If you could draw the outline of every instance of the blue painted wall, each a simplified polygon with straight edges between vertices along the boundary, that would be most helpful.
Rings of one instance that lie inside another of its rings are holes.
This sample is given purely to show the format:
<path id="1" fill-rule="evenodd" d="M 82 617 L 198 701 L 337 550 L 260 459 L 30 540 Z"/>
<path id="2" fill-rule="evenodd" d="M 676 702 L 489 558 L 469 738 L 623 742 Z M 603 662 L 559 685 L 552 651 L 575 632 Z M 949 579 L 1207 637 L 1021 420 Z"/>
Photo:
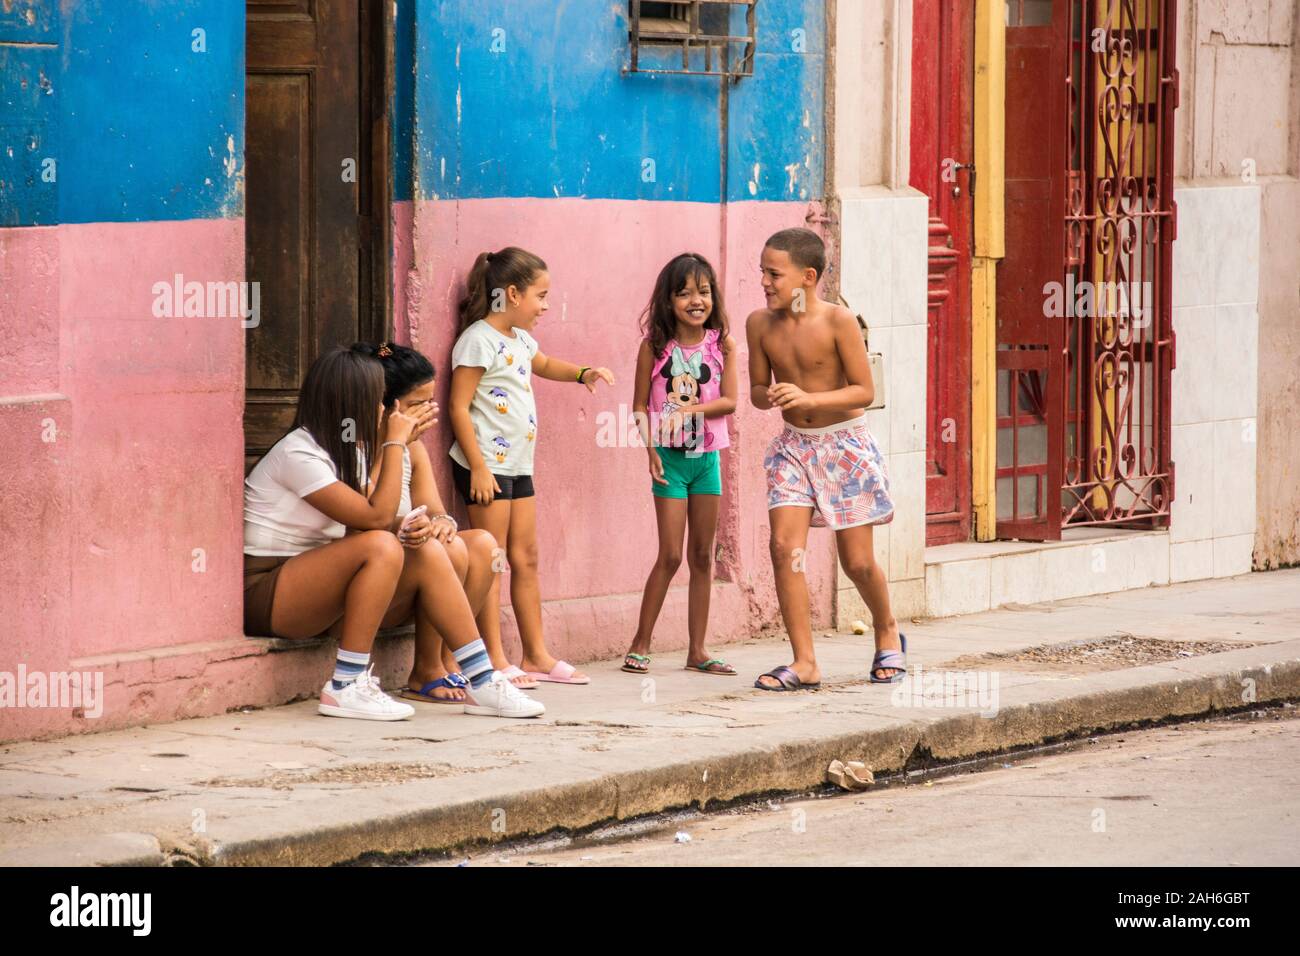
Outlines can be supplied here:
<path id="1" fill-rule="evenodd" d="M 720 82 L 717 78 L 622 74 L 628 59 L 626 3 L 558 3 L 553 0 L 415 0 L 413 52 L 418 65 L 414 87 L 417 193 L 421 198 L 571 197 L 719 202 L 722 188 Z M 755 75 L 730 86 L 727 200 L 787 200 L 821 199 L 823 179 L 824 4 L 818 0 L 763 0 L 758 9 L 759 39 Z M 403 156 L 412 153 L 399 138 L 396 168 L 401 182 Z M 399 81 L 412 67 L 398 59 Z M 647 174 L 646 160 L 654 161 L 652 180 Z"/>
<path id="2" fill-rule="evenodd" d="M 394 192 L 396 199 L 550 196 L 719 202 L 722 186 L 720 81 L 714 78 L 622 74 L 628 59 L 626 4 L 619 2 L 556 2 L 552 0 L 398 0 L 394 106 Z M 241 0 L 14 0 L 0 9 L 0 226 L 109 221 L 152 221 L 243 215 L 244 19 Z M 819 0 L 762 0 L 755 74 L 730 87 L 726 199 L 804 200 L 821 198 L 823 179 L 824 4 Z M 47 158 L 57 161 L 55 182 L 42 181 Z M 206 52 L 193 51 L 195 29 L 205 30 Z"/>
<path id="3" fill-rule="evenodd" d="M 0 225 L 50 224 L 58 222 L 156 221 L 239 216 L 243 214 L 244 4 L 231 0 L 15 0 L 11 11 L 0 17 L 0 90 Z M 40 177 L 43 159 L 57 159 L 57 181 L 45 184 Z M 194 51 L 194 30 L 204 30 L 206 52 Z"/>
<path id="4" fill-rule="evenodd" d="M 10 8 L 0 2 L 0 226 L 54 224 L 58 219 L 59 183 L 42 180 L 43 160 L 58 156 L 58 104 L 54 93 L 61 80 L 60 21 L 58 0 L 19 0 Z"/>
<path id="5" fill-rule="evenodd" d="M 397 201 L 410 201 L 413 196 L 413 137 L 415 82 L 414 75 L 415 53 L 415 0 L 397 0 L 397 11 L 395 20 L 394 69 L 394 88 L 391 130 L 392 140 L 393 198 Z"/>
<path id="6" fill-rule="evenodd" d="M 730 101 L 728 201 L 749 200 L 811 200 L 823 198 L 825 145 L 824 86 L 826 39 L 825 4 L 811 0 L 763 0 L 758 7 L 755 73 L 732 87 Z"/>

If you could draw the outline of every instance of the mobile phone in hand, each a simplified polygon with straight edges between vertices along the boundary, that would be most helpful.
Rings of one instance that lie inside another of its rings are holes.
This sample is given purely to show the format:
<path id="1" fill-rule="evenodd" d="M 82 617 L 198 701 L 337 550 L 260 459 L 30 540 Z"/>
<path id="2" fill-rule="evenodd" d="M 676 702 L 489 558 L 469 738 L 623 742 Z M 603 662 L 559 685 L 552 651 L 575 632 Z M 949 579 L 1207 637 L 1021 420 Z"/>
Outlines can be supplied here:
<path id="1" fill-rule="evenodd" d="M 427 506 L 422 505 L 407 513 L 402 522 L 399 528 L 399 535 L 405 533 L 409 525 L 419 516 L 427 512 Z"/>

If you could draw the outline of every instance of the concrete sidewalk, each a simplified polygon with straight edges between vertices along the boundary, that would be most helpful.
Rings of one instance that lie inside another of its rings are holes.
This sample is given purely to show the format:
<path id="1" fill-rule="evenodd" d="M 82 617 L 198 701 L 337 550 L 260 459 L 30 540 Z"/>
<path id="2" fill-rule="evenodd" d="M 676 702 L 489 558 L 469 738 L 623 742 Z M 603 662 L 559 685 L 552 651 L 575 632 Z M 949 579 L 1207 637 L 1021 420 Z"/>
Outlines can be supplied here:
<path id="1" fill-rule="evenodd" d="M 785 642 L 769 638 L 721 648 L 742 676 L 727 678 L 685 672 L 680 651 L 656 655 L 649 677 L 621 673 L 616 660 L 583 667 L 594 676 L 591 687 L 544 686 L 537 694 L 549 707 L 541 721 L 514 721 L 463 716 L 456 708 L 420 704 L 414 719 L 393 724 L 319 718 L 312 702 L 131 730 L 0 746 L 0 864 L 326 864 L 354 859 L 364 853 L 432 850 L 590 825 L 686 805 L 817 786 L 832 758 L 862 759 L 878 773 L 953 760 L 1146 722 L 1300 697 L 1300 570 L 1287 570 L 906 624 L 915 683 L 893 687 L 869 685 L 870 638 L 847 635 L 818 636 L 823 690 L 791 695 L 753 690 L 753 676 L 789 659 Z M 974 673 L 983 696 L 933 686 L 936 674 Z M 1042 644 L 1067 646 L 1016 654 Z"/>

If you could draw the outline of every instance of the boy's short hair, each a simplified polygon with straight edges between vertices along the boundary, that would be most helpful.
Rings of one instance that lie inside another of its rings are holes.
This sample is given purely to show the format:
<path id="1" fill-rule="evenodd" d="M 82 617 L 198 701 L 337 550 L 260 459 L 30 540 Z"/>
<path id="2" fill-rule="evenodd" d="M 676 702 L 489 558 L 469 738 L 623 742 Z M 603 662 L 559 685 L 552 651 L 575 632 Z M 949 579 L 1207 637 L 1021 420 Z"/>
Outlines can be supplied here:
<path id="1" fill-rule="evenodd" d="M 812 267 L 819 278 L 823 275 L 826 263 L 826 250 L 824 241 L 814 232 L 806 228 L 789 228 L 777 232 L 768 239 L 765 245 L 773 249 L 786 252 L 794 264 L 801 269 Z"/>

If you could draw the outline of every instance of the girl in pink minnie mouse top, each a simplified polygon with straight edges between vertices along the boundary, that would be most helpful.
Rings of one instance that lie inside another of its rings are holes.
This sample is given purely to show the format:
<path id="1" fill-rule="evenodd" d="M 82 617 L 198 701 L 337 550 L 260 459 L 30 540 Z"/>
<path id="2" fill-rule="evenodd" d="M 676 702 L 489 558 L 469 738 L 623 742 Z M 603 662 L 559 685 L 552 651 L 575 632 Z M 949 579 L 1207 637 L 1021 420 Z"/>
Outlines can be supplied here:
<path id="1" fill-rule="evenodd" d="M 735 411 L 738 385 L 734 358 L 736 345 L 729 334 L 722 296 L 713 268 L 703 257 L 690 253 L 677 256 L 662 269 L 642 321 L 645 336 L 639 349 L 633 402 L 646 446 L 659 534 L 658 554 L 645 586 L 637 631 L 621 669 L 638 674 L 649 670 L 649 650 L 654 628 L 672 579 L 681 562 L 683 537 L 687 532 L 689 577 L 687 669 L 706 674 L 734 675 L 736 670 L 724 661 L 710 656 L 705 647 L 711 590 L 713 545 L 722 495 L 720 450 L 730 445 L 726 417 Z"/>

